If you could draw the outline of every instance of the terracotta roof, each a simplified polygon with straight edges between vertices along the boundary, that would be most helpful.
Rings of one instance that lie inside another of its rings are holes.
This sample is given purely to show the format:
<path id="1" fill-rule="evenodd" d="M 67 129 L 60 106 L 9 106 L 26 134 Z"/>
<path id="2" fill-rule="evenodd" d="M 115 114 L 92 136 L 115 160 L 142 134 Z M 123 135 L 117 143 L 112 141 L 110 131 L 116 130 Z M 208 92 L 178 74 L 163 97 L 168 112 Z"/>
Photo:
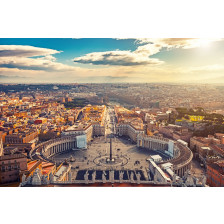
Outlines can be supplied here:
<path id="1" fill-rule="evenodd" d="M 34 166 L 38 164 L 39 166 L 40 162 L 39 160 L 35 160 L 30 162 L 27 164 L 27 168 L 29 172 Z"/>
<path id="2" fill-rule="evenodd" d="M 42 174 L 44 175 L 48 174 L 53 170 L 54 166 L 55 165 L 53 165 L 46 167 L 42 168 Z"/>

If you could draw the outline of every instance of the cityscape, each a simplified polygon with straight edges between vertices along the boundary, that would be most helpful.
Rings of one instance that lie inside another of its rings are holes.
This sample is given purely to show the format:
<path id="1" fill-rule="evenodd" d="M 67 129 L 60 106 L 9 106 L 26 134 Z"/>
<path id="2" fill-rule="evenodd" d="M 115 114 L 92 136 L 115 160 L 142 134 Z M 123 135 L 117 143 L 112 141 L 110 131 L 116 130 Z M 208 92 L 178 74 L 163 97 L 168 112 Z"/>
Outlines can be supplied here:
<path id="1" fill-rule="evenodd" d="M 0 187 L 167 187 L 224 187 L 224 102 L 223 55 L 224 39 L 165 38 L 161 39 L 114 39 L 110 38 L 74 39 L 2 39 L 0 41 Z"/>

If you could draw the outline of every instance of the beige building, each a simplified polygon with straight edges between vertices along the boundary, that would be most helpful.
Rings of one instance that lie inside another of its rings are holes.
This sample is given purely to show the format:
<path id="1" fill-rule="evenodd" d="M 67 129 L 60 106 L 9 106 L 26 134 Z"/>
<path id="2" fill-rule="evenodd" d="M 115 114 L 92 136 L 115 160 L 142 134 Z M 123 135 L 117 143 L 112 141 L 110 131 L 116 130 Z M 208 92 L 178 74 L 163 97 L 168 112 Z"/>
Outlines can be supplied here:
<path id="1" fill-rule="evenodd" d="M 202 147 L 207 147 L 211 144 L 220 144 L 220 139 L 213 138 L 215 137 L 210 135 L 209 136 L 205 138 L 206 137 L 192 137 L 190 140 L 190 149 L 196 152 L 198 152 L 198 150 Z"/>
<path id="2" fill-rule="evenodd" d="M 104 136 L 105 134 L 105 126 L 104 125 L 96 124 L 91 125 L 93 126 L 93 134 L 91 135 L 96 136 Z"/>
<path id="3" fill-rule="evenodd" d="M 80 124 L 78 123 L 74 125 L 65 130 L 65 131 L 61 134 L 66 136 L 69 135 L 86 135 L 87 139 L 87 142 L 91 141 L 94 136 L 104 136 L 105 134 L 105 127 L 104 125 L 96 124 L 87 123 L 85 124 Z"/>
<path id="4" fill-rule="evenodd" d="M 135 126 L 132 124 L 125 123 L 121 123 L 116 126 L 116 133 L 120 136 L 129 136 L 129 137 L 132 141 L 137 142 L 137 136 L 140 134 L 144 134 L 144 130 L 143 127 Z"/>

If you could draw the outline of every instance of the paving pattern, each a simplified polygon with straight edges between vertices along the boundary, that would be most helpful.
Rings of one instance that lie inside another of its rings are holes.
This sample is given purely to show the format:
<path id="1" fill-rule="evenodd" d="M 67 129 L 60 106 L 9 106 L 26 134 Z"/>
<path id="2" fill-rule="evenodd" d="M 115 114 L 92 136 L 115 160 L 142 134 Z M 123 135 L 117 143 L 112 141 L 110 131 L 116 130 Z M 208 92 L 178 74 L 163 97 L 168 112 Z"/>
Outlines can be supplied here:
<path id="1" fill-rule="evenodd" d="M 148 168 L 149 164 L 146 160 L 151 155 L 159 154 L 158 152 L 152 150 L 146 149 L 142 149 L 138 148 L 135 144 L 130 143 L 130 141 L 124 138 L 113 138 L 113 156 L 119 157 L 121 158 L 125 158 L 125 162 L 116 164 L 109 166 L 107 163 L 106 165 L 102 163 L 98 164 L 95 162 L 97 158 L 102 157 L 102 158 L 106 156 L 109 157 L 110 144 L 107 138 L 105 142 L 105 137 L 101 136 L 96 138 L 89 144 L 87 149 L 80 150 L 67 152 L 53 156 L 52 158 L 57 162 L 61 162 L 67 159 L 69 160 L 72 156 L 75 161 L 71 162 L 72 166 L 74 172 L 80 170 L 99 170 L 97 169 L 104 170 L 108 169 L 119 170 L 125 169 L 134 170 L 141 170 L 146 171 L 146 168 Z M 168 159 L 161 154 L 159 155 L 164 159 Z"/>

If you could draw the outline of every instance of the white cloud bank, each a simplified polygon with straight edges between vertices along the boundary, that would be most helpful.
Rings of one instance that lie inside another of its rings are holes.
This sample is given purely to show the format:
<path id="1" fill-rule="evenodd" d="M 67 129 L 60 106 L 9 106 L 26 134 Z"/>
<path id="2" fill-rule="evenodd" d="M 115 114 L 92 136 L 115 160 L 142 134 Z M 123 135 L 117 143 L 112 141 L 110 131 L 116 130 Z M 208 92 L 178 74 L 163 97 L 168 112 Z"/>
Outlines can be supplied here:
<path id="1" fill-rule="evenodd" d="M 3 68 L 16 68 L 24 70 L 34 70 L 55 71 L 70 71 L 74 70 L 74 67 L 70 66 L 60 63 L 56 62 L 56 58 L 51 55 L 62 52 L 55 50 L 46 48 L 42 48 L 30 46 L 18 45 L 0 45 L 0 67 Z"/>
<path id="2" fill-rule="evenodd" d="M 51 55 L 53 54 L 60 53 L 60 51 L 44 48 L 30 46 L 22 45 L 0 45 L 0 57 L 26 57 L 43 56 Z"/>
<path id="3" fill-rule="evenodd" d="M 89 64 L 98 65 L 106 65 L 127 66 L 150 65 L 159 65 L 164 62 L 156 58 L 152 58 L 151 56 L 156 54 L 160 52 L 163 47 L 168 49 L 173 48 L 181 48 L 186 49 L 198 47 L 210 42 L 219 40 L 221 39 L 203 39 L 181 38 L 168 38 L 156 39 L 144 38 L 142 39 L 136 39 L 136 43 L 143 45 L 138 46 L 136 50 L 132 52 L 130 51 L 122 51 L 118 50 L 114 51 L 96 52 L 89 53 L 83 56 L 74 58 L 73 61 L 77 63 Z"/>
<path id="4" fill-rule="evenodd" d="M 144 52 L 144 51 L 141 53 L 137 52 L 123 51 L 107 51 L 105 52 L 95 52 L 87 54 L 84 56 L 75 58 L 74 61 L 75 62 L 86 64 L 101 65 L 110 65 L 127 66 L 148 65 L 157 65 L 163 63 L 163 62 L 158 59 L 154 58 L 149 58 Z"/>

